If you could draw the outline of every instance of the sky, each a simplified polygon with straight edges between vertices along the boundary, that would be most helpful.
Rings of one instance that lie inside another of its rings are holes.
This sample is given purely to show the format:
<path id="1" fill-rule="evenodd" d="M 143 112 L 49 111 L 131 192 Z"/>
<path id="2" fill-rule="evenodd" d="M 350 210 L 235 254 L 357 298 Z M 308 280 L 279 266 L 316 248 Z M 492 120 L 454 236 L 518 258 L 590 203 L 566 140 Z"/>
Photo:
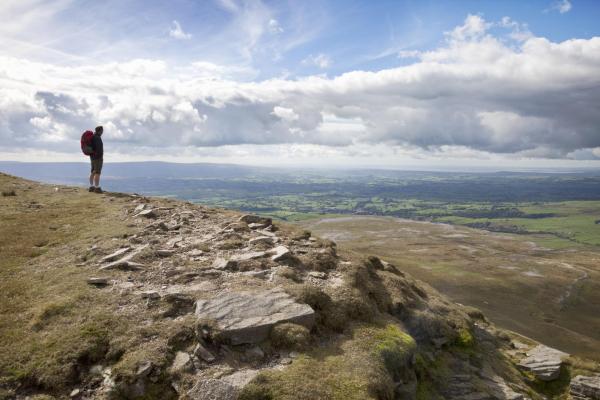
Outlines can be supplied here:
<path id="1" fill-rule="evenodd" d="M 404 168 L 417 166 L 485 168 L 574 167 L 600 167 L 600 1 L 592 0 L 487 1 L 367 0 L 271 1 L 249 0 L 173 0 L 168 2 L 148 0 L 3 0 L 0 4 L 0 160 L 37 161 L 84 161 L 78 143 L 82 131 L 104 125 L 105 161 L 161 160 L 183 162 L 220 162 L 275 166 Z"/>

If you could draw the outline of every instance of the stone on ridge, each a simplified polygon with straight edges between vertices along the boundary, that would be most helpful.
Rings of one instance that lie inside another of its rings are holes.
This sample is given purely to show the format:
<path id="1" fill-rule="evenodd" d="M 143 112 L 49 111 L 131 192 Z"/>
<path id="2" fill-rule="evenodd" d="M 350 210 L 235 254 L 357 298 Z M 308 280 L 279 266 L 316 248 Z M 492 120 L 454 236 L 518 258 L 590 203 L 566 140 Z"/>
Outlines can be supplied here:
<path id="1" fill-rule="evenodd" d="M 531 372 L 539 379 L 543 381 L 551 381 L 557 379 L 560 374 L 560 369 L 564 358 L 568 356 L 568 354 L 552 348 L 543 345 L 539 345 L 527 352 L 527 356 L 520 361 L 518 365 L 522 368 Z"/>
<path id="2" fill-rule="evenodd" d="M 225 293 L 208 300 L 198 300 L 196 304 L 196 316 L 200 319 L 207 319 L 215 321 L 221 337 L 230 340 L 231 344 L 258 343 L 264 340 L 269 336 L 271 329 L 276 323 L 291 322 L 310 328 L 314 325 L 315 317 L 313 309 L 308 305 L 298 303 L 280 288 L 259 292 L 235 292 Z"/>

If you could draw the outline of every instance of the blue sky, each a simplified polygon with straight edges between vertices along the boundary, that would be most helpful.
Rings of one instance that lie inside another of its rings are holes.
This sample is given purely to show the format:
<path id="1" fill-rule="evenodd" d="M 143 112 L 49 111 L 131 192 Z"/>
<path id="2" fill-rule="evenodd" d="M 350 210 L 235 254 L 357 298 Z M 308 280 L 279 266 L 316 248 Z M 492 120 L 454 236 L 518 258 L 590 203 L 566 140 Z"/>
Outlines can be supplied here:
<path id="1" fill-rule="evenodd" d="M 0 90 L 5 99 L 0 117 L 0 158 L 74 159 L 78 156 L 70 144 L 86 125 L 105 124 L 115 159 L 144 158 L 281 163 L 291 160 L 296 164 L 334 160 L 338 165 L 361 160 L 367 166 L 401 166 L 405 163 L 470 162 L 599 165 L 600 133 L 597 129 L 599 70 L 600 2 L 592 0 L 489 1 L 294 1 L 216 0 L 132 1 L 20 0 L 0 4 Z M 30 136 L 40 137 L 40 149 L 23 147 Z"/>

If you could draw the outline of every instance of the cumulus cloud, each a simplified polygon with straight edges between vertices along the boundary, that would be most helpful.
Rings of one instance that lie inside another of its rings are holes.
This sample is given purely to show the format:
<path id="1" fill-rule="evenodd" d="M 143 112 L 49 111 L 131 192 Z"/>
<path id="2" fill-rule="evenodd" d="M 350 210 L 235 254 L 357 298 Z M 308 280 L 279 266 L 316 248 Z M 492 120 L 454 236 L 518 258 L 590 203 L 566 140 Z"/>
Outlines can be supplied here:
<path id="1" fill-rule="evenodd" d="M 259 82 L 242 82 L 227 76 L 228 67 L 199 62 L 184 73 L 162 61 L 146 60 L 72 67 L 32 62 L 12 57 L 0 56 L 0 152 L 34 148 L 60 152 L 78 152 L 78 136 L 85 129 L 101 124 L 105 126 L 106 141 L 121 152 L 171 153 L 175 149 L 199 149 L 218 146 L 304 146 L 352 151 L 380 146 L 387 149 L 419 149 L 415 153 L 444 154 L 460 150 L 461 154 L 501 154 L 543 157 L 598 157 L 600 145 L 600 72 L 600 38 L 574 39 L 557 43 L 534 35 L 509 42 L 488 32 L 492 24 L 478 16 L 469 16 L 463 25 L 448 33 L 445 43 L 435 50 L 411 54 L 415 59 L 411 64 L 374 72 L 354 71 L 332 78 L 313 76 L 295 80 L 275 79 Z"/>
<path id="2" fill-rule="evenodd" d="M 192 35 L 188 33 L 184 32 L 179 22 L 175 20 L 171 23 L 173 23 L 173 27 L 169 30 L 169 36 L 175 39 L 182 40 L 186 40 L 191 39 Z"/>

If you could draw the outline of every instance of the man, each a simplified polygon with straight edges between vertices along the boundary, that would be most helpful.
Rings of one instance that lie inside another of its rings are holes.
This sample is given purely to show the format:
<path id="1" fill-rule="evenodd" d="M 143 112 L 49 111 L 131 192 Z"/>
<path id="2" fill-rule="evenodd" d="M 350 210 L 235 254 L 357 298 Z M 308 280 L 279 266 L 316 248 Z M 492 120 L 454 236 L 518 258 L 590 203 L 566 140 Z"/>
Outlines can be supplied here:
<path id="1" fill-rule="evenodd" d="M 91 173 L 89 179 L 90 185 L 89 192 L 103 193 L 99 183 L 100 179 L 100 176 L 103 164 L 103 143 L 101 137 L 103 133 L 103 127 L 98 125 L 95 129 L 95 132 L 93 136 L 91 145 L 92 145 L 93 152 L 90 156 L 91 164 Z"/>

